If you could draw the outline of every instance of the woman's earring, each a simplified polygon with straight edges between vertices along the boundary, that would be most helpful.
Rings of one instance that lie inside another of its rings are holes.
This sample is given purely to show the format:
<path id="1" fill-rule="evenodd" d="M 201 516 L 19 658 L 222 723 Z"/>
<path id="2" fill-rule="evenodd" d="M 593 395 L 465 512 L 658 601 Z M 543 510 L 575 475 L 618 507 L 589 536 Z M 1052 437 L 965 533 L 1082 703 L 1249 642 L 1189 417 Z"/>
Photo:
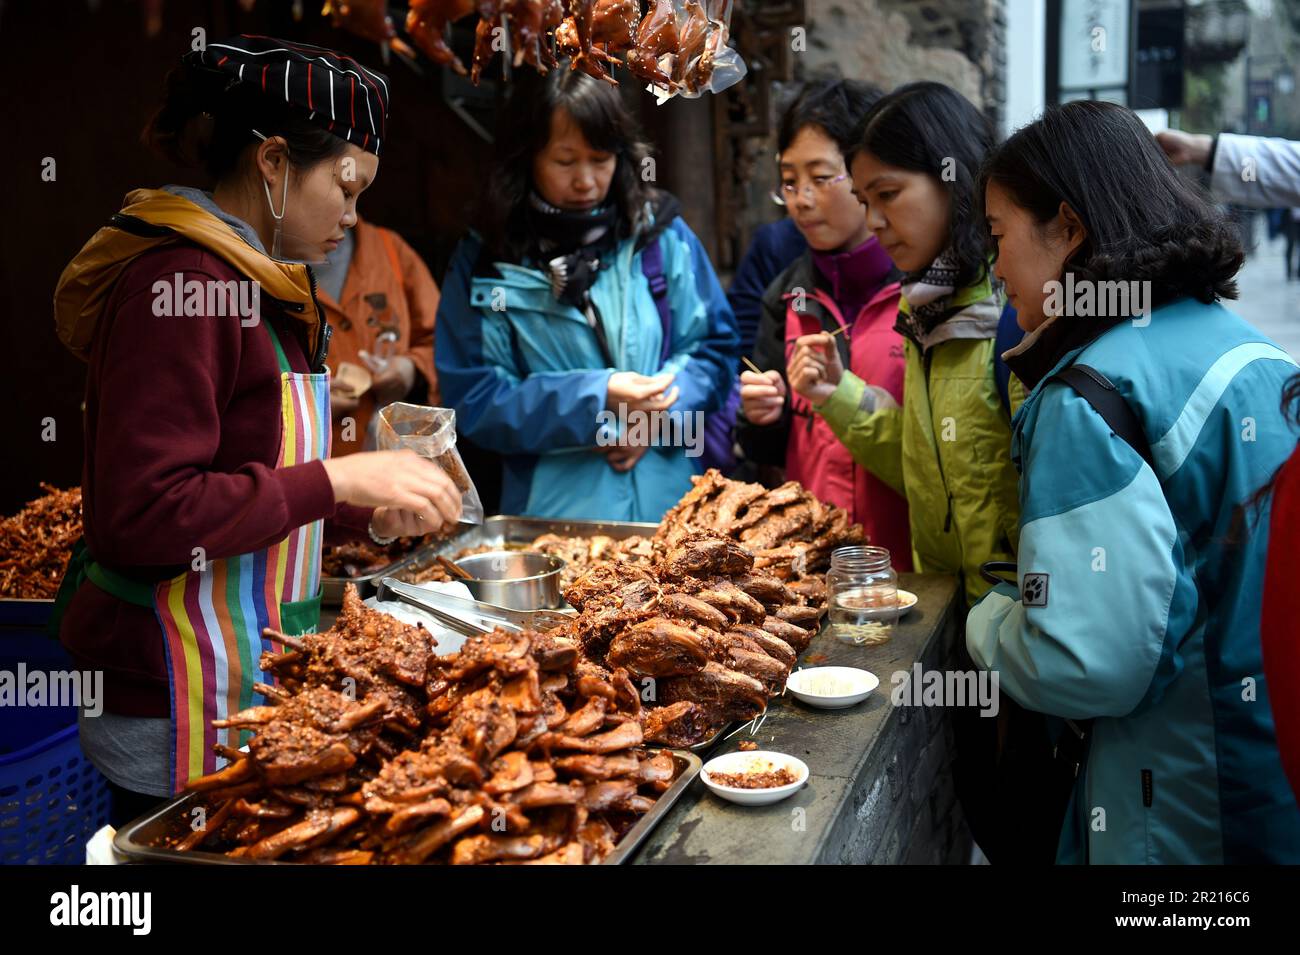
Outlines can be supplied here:
<path id="1" fill-rule="evenodd" d="M 287 192 L 288 178 L 286 170 L 282 195 L 282 207 L 280 213 L 276 214 L 271 196 L 270 185 L 265 179 L 263 183 L 271 214 L 275 222 L 272 244 L 271 256 L 277 260 L 282 258 L 283 221 L 287 207 Z"/>
<path id="2" fill-rule="evenodd" d="M 264 180 L 263 184 L 271 214 L 275 222 L 271 252 L 271 256 L 277 260 L 282 258 L 283 219 L 287 210 L 287 199 L 288 171 L 286 167 L 282 197 L 282 207 L 280 213 L 276 214 L 271 195 L 269 182 Z M 267 137 L 255 129 L 250 130 L 262 141 L 266 141 Z"/>

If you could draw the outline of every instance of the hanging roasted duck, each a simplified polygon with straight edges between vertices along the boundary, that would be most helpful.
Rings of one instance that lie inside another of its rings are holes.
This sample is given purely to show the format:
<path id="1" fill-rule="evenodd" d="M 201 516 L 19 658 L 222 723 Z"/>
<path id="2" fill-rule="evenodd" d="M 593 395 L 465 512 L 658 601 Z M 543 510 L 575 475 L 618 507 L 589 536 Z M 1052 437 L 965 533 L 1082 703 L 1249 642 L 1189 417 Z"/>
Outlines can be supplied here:
<path id="1" fill-rule="evenodd" d="M 389 47 L 404 55 L 414 57 L 415 51 L 397 36 L 388 8 L 388 0 L 326 0 L 321 14 L 329 17 L 333 26 L 366 40 L 378 43 L 386 52 Z"/>
<path id="2" fill-rule="evenodd" d="M 665 56 L 674 57 L 678 51 L 678 39 L 677 22 L 672 0 L 652 0 L 651 9 L 640 22 L 635 35 L 633 45 L 626 55 L 626 65 L 633 74 L 649 83 L 671 91 L 676 88 L 671 76 L 661 68 L 660 59 Z"/>

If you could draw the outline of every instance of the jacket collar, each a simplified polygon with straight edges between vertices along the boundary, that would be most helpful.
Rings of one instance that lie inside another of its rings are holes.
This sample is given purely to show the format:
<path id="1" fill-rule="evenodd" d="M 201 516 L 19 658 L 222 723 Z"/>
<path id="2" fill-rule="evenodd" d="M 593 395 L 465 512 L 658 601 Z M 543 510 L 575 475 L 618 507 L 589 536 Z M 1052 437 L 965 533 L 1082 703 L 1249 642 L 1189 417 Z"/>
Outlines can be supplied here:
<path id="1" fill-rule="evenodd" d="M 261 297 L 273 300 L 289 317 L 306 323 L 309 354 L 318 355 L 325 343 L 324 324 L 314 293 L 314 280 L 307 264 L 276 261 L 255 248 L 230 225 L 188 199 L 164 190 L 141 189 L 131 192 L 110 224 L 97 231 L 62 273 L 55 294 L 55 319 L 61 341 L 79 357 L 87 358 L 95 330 L 112 289 L 124 269 L 139 256 L 157 247 L 186 241 L 212 252 L 248 279 L 258 282 Z"/>

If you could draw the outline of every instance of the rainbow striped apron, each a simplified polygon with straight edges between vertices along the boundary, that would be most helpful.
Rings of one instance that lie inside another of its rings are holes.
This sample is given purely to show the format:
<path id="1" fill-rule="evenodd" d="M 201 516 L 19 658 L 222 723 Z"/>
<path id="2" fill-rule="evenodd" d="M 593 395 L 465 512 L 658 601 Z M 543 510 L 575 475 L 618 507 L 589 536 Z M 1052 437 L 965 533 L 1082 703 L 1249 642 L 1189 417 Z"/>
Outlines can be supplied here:
<path id="1" fill-rule="evenodd" d="M 256 682 L 273 682 L 258 666 L 264 645 L 263 628 L 270 627 L 292 635 L 313 631 L 319 626 L 321 561 L 323 520 L 292 530 L 286 538 L 266 550 L 215 560 L 155 585 L 152 602 L 163 630 L 169 673 L 174 740 L 171 764 L 173 793 L 181 791 L 190 779 L 216 771 L 225 762 L 212 751 L 217 743 L 237 748 L 247 740 L 248 731 L 214 729 L 210 723 L 265 701 L 252 689 Z M 281 438 L 277 469 L 329 457 L 331 435 L 328 370 L 319 374 L 294 374 L 275 332 L 265 323 L 276 348 L 281 384 Z M 282 652 L 282 644 L 265 640 L 273 652 Z"/>

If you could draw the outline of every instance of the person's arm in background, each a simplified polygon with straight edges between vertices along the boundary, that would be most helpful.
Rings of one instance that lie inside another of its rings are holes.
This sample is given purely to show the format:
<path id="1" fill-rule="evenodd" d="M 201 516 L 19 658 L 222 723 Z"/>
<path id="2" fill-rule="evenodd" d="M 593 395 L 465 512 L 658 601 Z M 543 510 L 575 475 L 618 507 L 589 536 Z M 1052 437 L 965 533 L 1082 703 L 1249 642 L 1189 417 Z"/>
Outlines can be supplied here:
<path id="1" fill-rule="evenodd" d="M 672 353 L 660 373 L 675 373 L 674 386 L 681 390 L 674 409 L 710 413 L 719 409 L 728 397 L 735 382 L 739 355 L 739 339 L 734 316 L 703 246 L 682 218 L 677 216 L 658 239 L 663 250 L 673 334 Z"/>
<path id="2" fill-rule="evenodd" d="M 762 299 L 761 315 L 751 357 L 755 365 L 764 372 L 773 371 L 779 373 L 786 395 L 780 417 L 774 423 L 758 425 L 748 420 L 742 408 L 737 427 L 737 438 L 747 458 L 760 464 L 784 466 L 792 421 L 789 398 L 790 390 L 786 375 L 785 335 L 786 331 L 786 306 L 782 284 L 784 271 L 773 280 Z"/>
<path id="3" fill-rule="evenodd" d="M 391 232 L 390 237 L 394 243 L 400 267 L 402 285 L 406 300 L 410 326 L 406 354 L 414 364 L 417 372 L 427 383 L 427 405 L 439 406 L 441 398 L 433 354 L 436 315 L 440 301 L 439 289 L 423 260 L 400 236 Z"/>
<path id="4" fill-rule="evenodd" d="M 1175 165 L 1191 164 L 1206 169 L 1211 175 L 1211 189 L 1217 199 L 1240 206 L 1265 209 L 1300 205 L 1300 142 L 1283 139 L 1221 133 L 1214 137 L 1203 134 L 1191 134 L 1168 129 L 1156 134 L 1157 141 Z"/>
<path id="5" fill-rule="evenodd" d="M 1195 589 L 1183 563 L 1178 531 L 1156 475 L 1081 396 L 1057 384 L 1058 395 L 1045 394 L 1024 471 L 1026 491 L 1018 555 L 1022 593 L 1006 583 L 995 586 L 968 614 L 966 642 L 975 664 L 998 672 L 1001 686 L 1017 703 L 1046 714 L 1075 719 L 1124 716 L 1158 697 L 1179 672 L 1178 633 L 1194 616 Z M 1123 626 L 1106 625 L 1107 608 L 1123 608 Z M 1098 552 L 1108 555 L 1113 566 L 1100 572 L 1094 564 Z"/>
<path id="6" fill-rule="evenodd" d="M 605 409 L 611 369 L 530 374 L 519 366 L 507 317 L 473 306 L 470 301 L 471 278 L 479 243 L 474 238 L 461 241 L 450 263 L 442 288 L 436 322 L 434 355 L 443 401 L 456 411 L 457 429 L 478 446 L 502 454 L 535 454 L 575 447 L 595 447 L 599 413 Z"/>
<path id="7" fill-rule="evenodd" d="M 736 318 L 740 341 L 741 354 L 753 354 L 761 327 L 763 304 L 766 293 L 772 281 L 806 250 L 807 246 L 794 223 L 788 217 L 759 227 L 738 266 L 727 293 L 728 299 Z"/>

